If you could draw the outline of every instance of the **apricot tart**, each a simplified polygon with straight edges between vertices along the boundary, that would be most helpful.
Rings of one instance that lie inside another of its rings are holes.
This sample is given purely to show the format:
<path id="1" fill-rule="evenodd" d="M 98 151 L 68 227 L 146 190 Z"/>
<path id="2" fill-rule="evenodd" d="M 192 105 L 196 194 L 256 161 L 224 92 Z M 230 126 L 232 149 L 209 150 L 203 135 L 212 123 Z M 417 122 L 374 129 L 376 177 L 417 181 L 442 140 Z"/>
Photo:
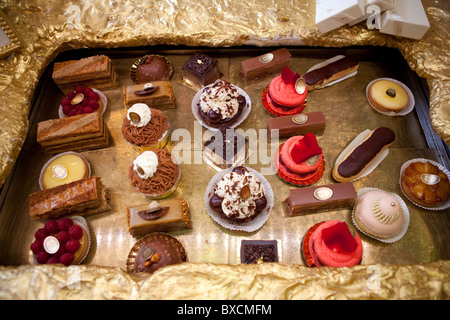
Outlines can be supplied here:
<path id="1" fill-rule="evenodd" d="M 409 200 L 418 205 L 427 208 L 436 208 L 445 204 L 450 196 L 450 190 L 449 173 L 444 167 L 434 161 L 421 159 L 414 159 L 404 164 L 402 168 L 400 182 L 402 190 Z"/>
<path id="2" fill-rule="evenodd" d="M 79 216 L 75 216 L 71 218 L 64 217 L 57 220 L 53 219 L 48 220 L 42 228 L 38 229 L 35 233 L 35 238 L 33 242 L 29 247 L 34 255 L 35 262 L 39 264 L 55 264 L 60 263 L 67 266 L 81 263 L 87 255 L 90 245 L 90 238 L 88 228 L 85 219 Z"/>

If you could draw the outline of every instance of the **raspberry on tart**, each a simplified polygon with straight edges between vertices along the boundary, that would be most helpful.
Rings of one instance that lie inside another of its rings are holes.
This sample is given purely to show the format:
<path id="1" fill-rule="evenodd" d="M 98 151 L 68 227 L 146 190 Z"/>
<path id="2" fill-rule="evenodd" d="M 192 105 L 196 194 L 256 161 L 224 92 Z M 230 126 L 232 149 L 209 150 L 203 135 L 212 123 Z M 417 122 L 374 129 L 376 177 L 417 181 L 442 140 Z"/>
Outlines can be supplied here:
<path id="1" fill-rule="evenodd" d="M 71 218 L 64 217 L 57 220 L 52 219 L 47 221 L 44 226 L 35 232 L 35 238 L 30 247 L 38 264 L 53 264 L 60 263 L 66 266 L 82 263 L 88 252 L 90 243 L 87 227 L 83 218 L 79 217 L 73 217 L 73 221 Z"/>
<path id="2" fill-rule="evenodd" d="M 62 110 L 64 115 L 68 117 L 83 114 L 92 113 L 97 111 L 101 113 L 104 107 L 103 102 L 99 94 L 91 88 L 78 85 L 75 89 L 67 94 L 61 101 Z"/>

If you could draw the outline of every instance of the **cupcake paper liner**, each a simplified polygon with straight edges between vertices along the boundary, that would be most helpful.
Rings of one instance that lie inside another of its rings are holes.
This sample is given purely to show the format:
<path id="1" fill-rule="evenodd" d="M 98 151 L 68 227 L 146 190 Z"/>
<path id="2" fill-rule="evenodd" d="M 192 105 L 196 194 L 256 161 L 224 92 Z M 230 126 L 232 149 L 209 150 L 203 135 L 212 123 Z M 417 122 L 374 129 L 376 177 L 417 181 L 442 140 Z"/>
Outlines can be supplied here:
<path id="1" fill-rule="evenodd" d="M 404 235 L 408 229 L 410 220 L 410 214 L 408 208 L 406 204 L 400 196 L 394 193 L 385 191 L 377 188 L 366 187 L 358 190 L 357 195 L 357 199 L 354 207 L 352 211 L 352 221 L 359 231 L 364 234 L 372 238 L 385 243 L 392 243 L 397 241 L 401 239 Z M 355 215 L 355 211 L 359 198 L 364 194 L 371 191 L 380 191 L 385 192 L 394 197 L 399 203 L 403 211 L 404 215 L 404 222 L 402 227 L 399 232 L 395 235 L 391 237 L 387 238 L 380 238 L 366 232 L 360 227 L 356 220 Z"/>
<path id="2" fill-rule="evenodd" d="M 207 212 L 214 221 L 226 229 L 237 231 L 252 232 L 256 231 L 262 227 L 268 219 L 274 204 L 274 195 L 270 184 L 261 173 L 251 168 L 245 167 L 256 176 L 262 183 L 265 189 L 265 195 L 267 200 L 267 204 L 264 210 L 256 217 L 252 221 L 241 223 L 234 223 L 224 219 L 216 212 L 210 208 L 209 201 L 213 195 L 216 184 L 228 173 L 232 171 L 234 167 L 225 169 L 217 173 L 210 181 L 206 189 L 204 200 Z"/>
<path id="3" fill-rule="evenodd" d="M 386 148 L 376 156 L 370 164 L 370 165 L 365 168 L 360 174 L 351 181 L 355 181 L 364 177 L 371 173 L 384 159 L 389 153 L 389 149 Z M 372 130 L 367 129 L 360 133 L 340 154 L 336 160 L 335 166 L 352 150 L 356 147 L 363 141 L 364 141 L 367 136 Z"/>
<path id="4" fill-rule="evenodd" d="M 90 230 L 87 223 L 86 219 L 81 216 L 72 216 L 71 219 L 81 227 L 83 228 L 87 235 L 88 241 L 88 247 L 85 256 L 81 258 L 80 262 L 77 264 L 81 264 L 85 259 L 89 253 L 91 244 L 91 241 Z"/>
<path id="5" fill-rule="evenodd" d="M 66 152 L 64 152 L 56 155 L 49 159 L 44 165 L 41 170 L 39 178 L 39 185 L 41 190 L 42 190 L 46 189 L 43 186 L 42 181 L 42 177 L 45 170 L 51 162 L 57 158 L 66 154 L 73 154 L 78 156 L 83 159 L 86 164 L 88 171 L 88 176 L 86 177 L 91 177 L 91 167 L 89 162 L 85 157 L 80 154 L 76 152 L 70 151 Z"/>
<path id="6" fill-rule="evenodd" d="M 101 100 L 102 100 L 103 105 L 103 109 L 101 113 L 102 116 L 107 107 L 107 98 L 104 93 L 96 89 L 92 88 L 94 92 L 95 92 L 99 95 Z M 68 117 L 64 114 L 62 105 L 60 105 L 58 110 L 58 114 L 59 118 L 66 118 Z"/>
<path id="7" fill-rule="evenodd" d="M 437 211 L 444 210 L 450 208 L 450 197 L 444 202 L 434 207 L 426 207 L 421 205 L 417 203 L 407 195 L 403 189 L 401 182 L 401 178 L 404 171 L 411 163 L 418 162 L 422 162 L 424 163 L 429 162 L 437 167 L 446 174 L 450 181 L 450 171 L 445 168 L 444 166 L 439 163 L 435 161 L 423 158 L 416 158 L 407 161 L 403 164 L 400 170 L 400 178 L 399 182 L 400 188 L 407 199 L 415 205 L 421 208 L 428 210 Z"/>
<path id="8" fill-rule="evenodd" d="M 406 85 L 399 81 L 391 78 L 379 78 L 370 82 L 366 87 L 366 94 L 367 100 L 370 106 L 376 111 L 381 114 L 388 116 L 403 116 L 408 114 L 413 110 L 415 105 L 415 101 L 414 96 L 411 91 Z M 372 105 L 368 97 L 369 97 L 369 88 L 371 87 L 374 82 L 375 82 L 380 80 L 386 80 L 391 81 L 399 85 L 404 88 L 409 98 L 409 102 L 407 106 L 402 110 L 401 111 L 396 113 L 392 111 L 388 112 L 384 112 L 377 109 Z"/>
<path id="9" fill-rule="evenodd" d="M 215 131 L 219 130 L 219 128 L 215 128 L 205 123 L 200 114 L 198 110 L 198 105 L 200 101 L 201 94 L 202 94 L 204 89 L 209 87 L 214 84 L 211 84 L 197 91 L 197 93 L 195 94 L 191 104 L 191 109 L 194 116 L 199 123 L 204 127 L 210 130 Z M 242 89 L 232 84 L 235 89 L 237 89 L 238 93 L 244 96 L 248 105 L 243 108 L 242 112 L 232 125 L 228 126 L 231 128 L 235 128 L 241 124 L 248 116 L 251 110 L 251 100 L 247 93 Z"/>

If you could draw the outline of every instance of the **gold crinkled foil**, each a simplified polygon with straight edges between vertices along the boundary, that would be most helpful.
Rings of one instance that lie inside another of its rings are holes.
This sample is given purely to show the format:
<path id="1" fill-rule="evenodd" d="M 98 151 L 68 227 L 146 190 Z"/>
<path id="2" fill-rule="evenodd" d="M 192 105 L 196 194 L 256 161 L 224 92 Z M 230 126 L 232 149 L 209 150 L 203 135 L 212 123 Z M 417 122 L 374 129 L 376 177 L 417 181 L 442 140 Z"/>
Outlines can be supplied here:
<path id="1" fill-rule="evenodd" d="M 415 41 L 382 34 L 361 24 L 351 27 L 345 26 L 322 36 L 314 24 L 315 1 L 271 0 L 267 1 L 209 0 L 192 1 L 186 0 L 173 1 L 155 0 L 128 1 L 84 0 L 77 1 L 33 0 L 28 1 L 0 0 L 0 7 L 14 25 L 24 42 L 23 49 L 0 61 L 0 185 L 4 184 L 18 156 L 27 135 L 30 106 L 39 79 L 46 67 L 59 53 L 72 49 L 126 47 L 163 44 L 213 47 L 247 45 L 263 46 L 296 45 L 331 47 L 361 46 L 368 45 L 393 47 L 400 51 L 411 68 L 427 81 L 430 91 L 430 112 L 432 128 L 445 142 L 450 143 L 450 114 L 449 27 L 450 1 L 423 1 L 431 27 L 421 41 Z M 0 267 L 0 298 L 43 299 L 51 298 L 126 299 L 142 298 L 159 299 L 181 298 L 270 299 L 326 298 L 375 299 L 410 299 L 449 298 L 450 261 L 442 261 L 425 265 L 403 266 L 374 266 L 382 276 L 380 291 L 367 290 L 368 266 L 337 269 L 309 269 L 304 267 L 279 265 L 247 266 L 210 265 L 189 263 L 166 268 L 142 279 L 132 278 L 122 270 L 92 266 L 80 266 L 72 268 L 41 266 Z M 189 283 L 189 290 L 171 290 L 170 284 Z M 76 282 L 79 275 L 84 281 Z"/>
<path id="2" fill-rule="evenodd" d="M 73 266 L 69 268 L 49 265 L 10 267 L 0 267 L 0 299 L 82 299 L 101 300 L 105 299 L 188 300 L 200 299 L 213 300 L 266 300 L 331 299 L 335 300 L 400 299 L 416 300 L 421 299 L 450 299 L 450 261 L 438 261 L 428 264 L 387 266 L 383 265 L 358 266 L 351 268 L 310 268 L 302 266 L 290 266 L 274 263 L 267 263 L 260 265 L 218 265 L 203 263 L 187 263 L 167 267 L 159 270 L 151 276 L 133 277 L 121 269 L 91 266 Z"/>

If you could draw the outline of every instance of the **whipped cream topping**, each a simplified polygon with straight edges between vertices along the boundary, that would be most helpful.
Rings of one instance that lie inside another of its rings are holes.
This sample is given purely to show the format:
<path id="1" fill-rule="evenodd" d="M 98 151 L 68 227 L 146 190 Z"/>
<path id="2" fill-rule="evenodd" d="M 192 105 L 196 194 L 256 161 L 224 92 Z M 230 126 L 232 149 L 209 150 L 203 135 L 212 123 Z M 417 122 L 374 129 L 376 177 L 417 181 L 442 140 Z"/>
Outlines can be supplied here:
<path id="1" fill-rule="evenodd" d="M 152 151 L 145 151 L 139 155 L 133 162 L 133 170 L 134 170 L 138 173 L 139 177 L 143 179 L 147 179 L 153 177 L 153 174 L 156 172 L 158 164 L 158 158 L 156 154 Z"/>
<path id="2" fill-rule="evenodd" d="M 265 194 L 265 188 L 259 179 L 250 171 L 247 171 L 242 173 L 232 172 L 225 175 L 217 184 L 215 191 L 217 195 L 223 198 L 222 205 L 222 209 L 225 215 L 241 219 L 247 218 L 253 216 L 256 212 L 256 205 L 255 200 L 262 198 Z M 248 186 L 250 190 L 250 196 L 245 199 L 241 196 L 241 191 L 246 186 Z"/>
<path id="3" fill-rule="evenodd" d="M 211 110 L 221 115 L 221 119 L 227 119 L 233 117 L 237 113 L 239 108 L 239 104 L 236 98 L 240 95 L 236 88 L 228 82 L 222 79 L 218 79 L 200 95 L 200 106 L 203 112 L 207 113 Z"/>
<path id="4" fill-rule="evenodd" d="M 150 122 L 151 118 L 151 111 L 149 107 L 145 104 L 143 103 L 138 103 L 134 104 L 128 109 L 127 114 L 127 119 L 130 120 L 131 125 L 137 127 L 141 127 L 145 126 Z M 139 122 L 132 121 L 134 120 L 130 115 L 130 113 L 134 113 L 138 115 L 140 119 Z"/>

